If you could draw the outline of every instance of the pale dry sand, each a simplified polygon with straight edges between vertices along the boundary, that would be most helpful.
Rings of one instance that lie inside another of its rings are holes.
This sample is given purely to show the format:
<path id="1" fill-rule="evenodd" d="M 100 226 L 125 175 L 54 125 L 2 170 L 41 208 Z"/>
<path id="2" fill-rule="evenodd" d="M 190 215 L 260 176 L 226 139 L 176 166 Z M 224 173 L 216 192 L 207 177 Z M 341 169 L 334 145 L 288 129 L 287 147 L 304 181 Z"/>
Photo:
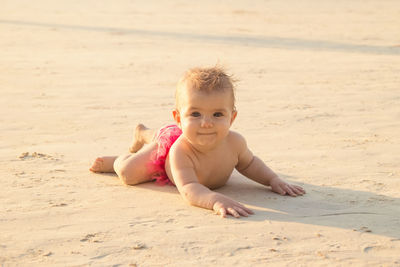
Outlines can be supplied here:
<path id="1" fill-rule="evenodd" d="M 115 1 L 41 0 L 37 1 L 3 0 L 0 5 L 0 265 L 5 266 L 219 266 L 349 266 L 400 266 L 400 231 L 400 1 L 310 1 L 200 1 Z M 127 152 L 134 125 L 141 121 L 154 128 L 172 121 L 171 113 L 175 83 L 187 67 L 213 65 L 219 61 L 240 79 L 237 92 L 239 116 L 233 128 L 246 136 L 250 147 L 283 177 L 306 188 L 308 195 L 297 198 L 279 196 L 235 173 L 227 186 L 219 190 L 253 208 L 257 214 L 245 219 L 220 219 L 210 211 L 188 206 L 174 188 L 146 184 L 134 187 L 122 186 L 115 175 L 91 174 L 88 169 L 95 156 Z"/>

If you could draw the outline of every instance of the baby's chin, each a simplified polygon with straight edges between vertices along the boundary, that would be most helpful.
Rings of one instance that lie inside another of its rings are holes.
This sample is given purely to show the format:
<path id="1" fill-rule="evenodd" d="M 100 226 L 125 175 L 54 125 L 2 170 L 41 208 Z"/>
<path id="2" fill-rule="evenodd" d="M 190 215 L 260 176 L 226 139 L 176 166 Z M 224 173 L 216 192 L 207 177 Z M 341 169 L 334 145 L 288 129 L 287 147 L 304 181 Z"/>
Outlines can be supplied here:
<path id="1" fill-rule="evenodd" d="M 214 148 L 217 146 L 218 146 L 219 141 L 217 135 L 215 134 L 207 134 L 201 135 L 202 134 L 195 136 L 195 139 L 189 138 L 187 137 L 185 138 L 188 143 L 189 143 L 195 148 L 199 150 L 209 150 Z"/>
<path id="2" fill-rule="evenodd" d="M 204 148 L 212 148 L 216 146 L 218 142 L 216 135 L 212 135 L 208 136 L 199 136 L 196 141 L 195 144 Z"/>

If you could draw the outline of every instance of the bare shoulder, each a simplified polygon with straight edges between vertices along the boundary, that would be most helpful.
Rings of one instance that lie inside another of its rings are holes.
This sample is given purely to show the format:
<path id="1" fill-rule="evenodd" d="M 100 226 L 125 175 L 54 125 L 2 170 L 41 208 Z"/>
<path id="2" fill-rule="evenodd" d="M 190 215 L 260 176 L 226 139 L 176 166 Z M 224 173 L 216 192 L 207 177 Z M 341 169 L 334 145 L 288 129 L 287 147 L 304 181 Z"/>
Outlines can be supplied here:
<path id="1" fill-rule="evenodd" d="M 238 162 L 236 166 L 235 166 L 237 170 L 241 171 L 247 168 L 251 162 L 253 158 L 253 154 L 249 149 L 247 145 L 247 143 L 244 137 L 240 134 L 232 131 L 229 135 L 229 137 L 230 141 L 236 152 L 238 157 Z"/>
<path id="2" fill-rule="evenodd" d="M 195 164 L 193 158 L 187 143 L 179 137 L 172 146 L 169 152 L 168 157 L 166 164 L 166 170 L 168 175 L 173 181 L 180 191 L 183 186 L 190 183 L 198 183 L 198 179 L 195 170 Z"/>
<path id="3" fill-rule="evenodd" d="M 169 160 L 176 164 L 180 166 L 193 166 L 193 163 L 190 156 L 190 150 L 187 143 L 182 139 L 178 138 L 174 144 L 172 145 L 168 154 L 169 158 Z"/>
<path id="4" fill-rule="evenodd" d="M 239 133 L 234 131 L 230 131 L 228 135 L 228 141 L 230 146 L 231 146 L 239 153 L 245 149 L 247 148 L 247 143 L 244 137 Z"/>

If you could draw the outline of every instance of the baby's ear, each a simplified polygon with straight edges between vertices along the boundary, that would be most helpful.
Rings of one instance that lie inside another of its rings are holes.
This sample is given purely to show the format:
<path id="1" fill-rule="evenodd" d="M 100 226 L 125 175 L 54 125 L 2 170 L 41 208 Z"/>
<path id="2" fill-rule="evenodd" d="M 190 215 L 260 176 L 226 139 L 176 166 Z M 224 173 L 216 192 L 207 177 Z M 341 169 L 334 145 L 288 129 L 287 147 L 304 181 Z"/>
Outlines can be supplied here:
<path id="1" fill-rule="evenodd" d="M 237 110 L 235 109 L 236 110 L 232 111 L 231 124 L 232 126 L 232 124 L 236 118 L 237 114 Z"/>
<path id="2" fill-rule="evenodd" d="M 179 111 L 176 109 L 175 108 L 172 112 L 174 119 L 178 126 L 180 126 L 181 120 Z"/>

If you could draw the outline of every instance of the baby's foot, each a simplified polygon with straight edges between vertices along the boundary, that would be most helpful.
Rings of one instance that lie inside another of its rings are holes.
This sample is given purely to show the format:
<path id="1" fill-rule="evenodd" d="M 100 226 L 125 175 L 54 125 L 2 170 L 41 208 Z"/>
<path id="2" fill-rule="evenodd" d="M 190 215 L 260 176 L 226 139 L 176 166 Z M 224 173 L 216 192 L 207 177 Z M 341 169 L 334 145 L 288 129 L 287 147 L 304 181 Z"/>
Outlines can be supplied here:
<path id="1" fill-rule="evenodd" d="M 114 172 L 114 166 L 113 168 L 114 162 L 117 157 L 100 157 L 98 158 L 97 158 L 90 169 L 90 171 L 95 172 L 111 173 Z"/>
<path id="2" fill-rule="evenodd" d="M 135 153 L 141 149 L 144 146 L 145 142 L 144 138 L 143 137 L 143 133 L 146 129 L 147 130 L 149 129 L 142 124 L 138 124 L 135 129 L 133 144 L 130 146 L 129 150 L 131 153 Z"/>

